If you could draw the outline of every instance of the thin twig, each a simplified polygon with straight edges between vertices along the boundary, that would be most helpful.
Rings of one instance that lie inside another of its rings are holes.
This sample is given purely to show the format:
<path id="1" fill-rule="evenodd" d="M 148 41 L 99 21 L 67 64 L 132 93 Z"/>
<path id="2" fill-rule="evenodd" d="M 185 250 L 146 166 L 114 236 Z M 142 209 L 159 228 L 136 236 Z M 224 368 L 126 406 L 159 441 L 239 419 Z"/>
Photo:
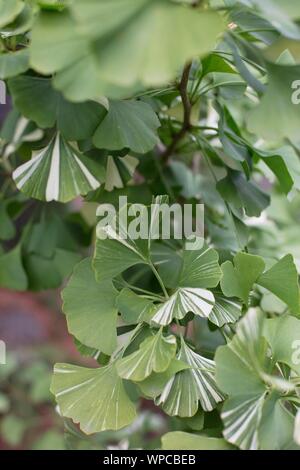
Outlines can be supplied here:
<path id="1" fill-rule="evenodd" d="M 189 76 L 192 64 L 188 62 L 184 68 L 181 80 L 178 87 L 182 101 L 184 112 L 183 124 L 179 132 L 175 134 L 170 145 L 165 150 L 162 155 L 162 159 L 167 162 L 169 158 L 173 153 L 177 146 L 177 145 L 182 139 L 191 127 L 190 119 L 191 113 L 191 108 L 192 108 L 187 89 L 188 87 Z"/>

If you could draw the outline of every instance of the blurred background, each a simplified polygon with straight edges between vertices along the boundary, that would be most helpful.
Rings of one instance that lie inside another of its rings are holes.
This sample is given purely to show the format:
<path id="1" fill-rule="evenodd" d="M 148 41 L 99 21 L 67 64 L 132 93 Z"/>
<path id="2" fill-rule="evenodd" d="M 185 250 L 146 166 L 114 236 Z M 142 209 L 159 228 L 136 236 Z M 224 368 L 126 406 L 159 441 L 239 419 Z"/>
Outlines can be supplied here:
<path id="1" fill-rule="evenodd" d="M 118 432 L 104 432 L 89 437 L 82 434 L 78 428 L 69 420 L 64 420 L 60 417 L 53 398 L 49 390 L 53 366 L 55 362 L 72 362 L 76 364 L 95 365 L 93 359 L 83 359 L 77 351 L 72 339 L 67 331 L 65 319 L 61 312 L 61 302 L 59 292 L 53 291 L 46 293 L 18 293 L 0 288 L 0 337 L 5 341 L 7 349 L 6 365 L 0 365 L 0 450 L 26 450 L 102 449 L 153 448 L 158 447 L 160 435 L 166 432 L 166 419 L 157 409 L 151 408 L 150 401 L 142 403 L 140 416 L 131 426 Z M 176 421 L 173 426 L 176 430 Z"/>

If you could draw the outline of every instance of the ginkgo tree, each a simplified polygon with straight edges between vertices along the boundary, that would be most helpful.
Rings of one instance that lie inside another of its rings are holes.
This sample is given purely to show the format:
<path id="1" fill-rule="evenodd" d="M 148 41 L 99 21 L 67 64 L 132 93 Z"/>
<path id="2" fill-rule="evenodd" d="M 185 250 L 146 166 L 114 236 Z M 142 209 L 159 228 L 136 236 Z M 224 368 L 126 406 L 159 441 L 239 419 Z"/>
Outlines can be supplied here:
<path id="1" fill-rule="evenodd" d="M 300 449 L 300 304 L 299 300 L 300 118 L 300 3 L 290 0 L 39 0 L 0 0 L 0 79 L 4 79 L 11 106 L 1 129 L 0 214 L 0 286 L 17 290 L 40 290 L 59 287 L 69 278 L 62 291 L 63 309 L 69 330 L 80 353 L 94 359 L 94 367 L 56 363 L 51 386 L 62 420 L 72 420 L 86 435 L 122 429 L 134 422 L 147 399 L 165 416 L 170 430 L 161 437 L 162 449 Z M 127 208 L 164 202 L 205 206 L 204 232 L 191 250 L 188 239 L 168 239 L 154 235 L 151 229 L 159 214 L 152 212 L 145 240 L 119 236 L 114 227 L 122 225 L 118 202 L 120 196 L 127 196 Z M 116 208 L 116 217 L 97 229 L 96 207 L 109 204 Z"/>

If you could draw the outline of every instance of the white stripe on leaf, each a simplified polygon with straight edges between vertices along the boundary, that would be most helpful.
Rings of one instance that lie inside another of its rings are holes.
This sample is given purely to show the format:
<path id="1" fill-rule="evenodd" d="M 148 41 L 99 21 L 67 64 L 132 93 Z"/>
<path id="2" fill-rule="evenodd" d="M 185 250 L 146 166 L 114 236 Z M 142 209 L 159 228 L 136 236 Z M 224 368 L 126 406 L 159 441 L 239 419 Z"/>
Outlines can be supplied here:
<path id="1" fill-rule="evenodd" d="M 41 200 L 67 202 L 81 194 L 84 195 L 100 186 L 100 179 L 103 179 L 104 170 L 99 163 L 82 154 L 63 139 L 58 132 L 50 143 L 29 161 L 17 168 L 13 174 L 13 178 L 18 188 L 28 196 Z"/>
<path id="2" fill-rule="evenodd" d="M 188 364 L 191 368 L 179 372 L 169 380 L 161 394 L 155 401 L 156 405 L 161 406 L 166 413 L 172 416 L 191 417 L 195 415 L 198 409 L 200 403 L 203 410 L 210 411 L 214 409 L 219 402 L 223 401 L 224 398 L 216 384 L 215 377 L 215 365 L 214 361 L 207 359 L 192 351 L 182 339 L 181 348 L 177 358 L 182 361 Z"/>
<path id="3" fill-rule="evenodd" d="M 191 312 L 202 317 L 207 318 L 212 311 L 215 301 L 213 293 L 205 289 L 199 288 L 180 288 L 163 304 L 159 307 L 152 319 L 153 322 L 160 325 L 167 325 L 171 323 L 174 318 L 179 319 L 183 319 L 188 312 Z"/>

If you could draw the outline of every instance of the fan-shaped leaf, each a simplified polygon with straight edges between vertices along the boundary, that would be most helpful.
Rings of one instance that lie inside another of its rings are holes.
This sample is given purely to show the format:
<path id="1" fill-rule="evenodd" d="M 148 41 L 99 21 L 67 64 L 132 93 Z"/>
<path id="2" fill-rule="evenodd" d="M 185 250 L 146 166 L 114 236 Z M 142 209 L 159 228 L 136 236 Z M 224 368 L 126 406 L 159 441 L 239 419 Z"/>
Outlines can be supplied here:
<path id="1" fill-rule="evenodd" d="M 164 336 L 161 328 L 160 331 L 155 335 L 145 339 L 140 345 L 139 350 L 125 357 L 117 362 L 117 370 L 120 376 L 125 379 L 139 382 L 142 381 L 149 376 L 152 372 L 159 373 L 164 372 L 169 366 L 176 353 L 176 337 L 171 335 L 167 336 Z"/>
<path id="2" fill-rule="evenodd" d="M 95 280 L 95 274 L 91 267 L 91 259 L 87 258 L 78 264 L 75 268 L 73 274 L 64 290 L 62 295 L 64 303 L 63 308 L 64 313 L 66 314 L 69 332 L 84 344 L 92 348 L 96 348 L 107 355 L 111 355 L 117 345 L 117 332 L 116 328 L 117 318 L 117 309 L 115 305 L 116 297 L 118 293 L 114 288 L 110 280 L 99 283 Z"/>
<path id="3" fill-rule="evenodd" d="M 172 416 L 189 417 L 194 416 L 198 409 L 199 401 L 204 411 L 210 411 L 216 407 L 217 403 L 224 399 L 216 384 L 214 375 L 215 373 L 215 363 L 197 354 L 190 349 L 182 339 L 181 349 L 178 355 L 178 359 L 187 363 L 192 368 L 177 373 L 166 385 L 160 396 L 156 400 L 156 404 L 162 407 L 165 412 Z"/>
<path id="4" fill-rule="evenodd" d="M 98 127 L 94 136 L 93 141 L 96 147 L 111 150 L 120 150 L 124 148 L 128 148 L 135 152 L 145 153 L 151 150 L 158 142 L 157 129 L 160 125 L 158 118 L 150 106 L 146 103 L 139 101 L 110 101 L 107 115 Z"/>
<path id="5" fill-rule="evenodd" d="M 153 322 L 160 325 L 167 325 L 171 323 L 174 318 L 179 319 L 183 319 L 188 312 L 192 312 L 196 315 L 207 318 L 212 310 L 215 301 L 214 296 L 211 292 L 205 289 L 197 288 L 179 288 L 165 303 L 158 307 L 156 312 L 152 319 Z"/>
<path id="6" fill-rule="evenodd" d="M 242 311 L 242 306 L 240 302 L 235 299 L 230 299 L 220 295 L 215 295 L 215 304 L 211 312 L 208 317 L 210 321 L 220 327 L 221 327 L 225 324 L 230 323 L 234 323 L 238 320 L 241 315 Z"/>
<path id="7" fill-rule="evenodd" d="M 19 190 L 31 197 L 42 200 L 50 201 L 54 200 L 64 202 L 70 201 L 80 194 L 87 194 L 89 191 L 97 189 L 100 185 L 100 180 L 104 179 L 104 172 L 103 168 L 100 164 L 81 154 L 73 147 L 64 140 L 58 133 L 51 141 L 47 147 L 41 151 L 29 161 L 17 168 L 13 174 L 13 178 Z"/>
<path id="8" fill-rule="evenodd" d="M 51 391 L 55 396 L 61 412 L 63 416 L 70 418 L 76 423 L 79 423 L 82 430 L 87 434 L 109 430 L 117 430 L 131 423 L 134 419 L 136 415 L 135 407 L 127 395 L 123 385 L 122 380 L 118 375 L 113 364 L 102 368 L 93 369 L 75 366 L 67 364 L 55 364 L 54 373 L 51 386 Z"/>

